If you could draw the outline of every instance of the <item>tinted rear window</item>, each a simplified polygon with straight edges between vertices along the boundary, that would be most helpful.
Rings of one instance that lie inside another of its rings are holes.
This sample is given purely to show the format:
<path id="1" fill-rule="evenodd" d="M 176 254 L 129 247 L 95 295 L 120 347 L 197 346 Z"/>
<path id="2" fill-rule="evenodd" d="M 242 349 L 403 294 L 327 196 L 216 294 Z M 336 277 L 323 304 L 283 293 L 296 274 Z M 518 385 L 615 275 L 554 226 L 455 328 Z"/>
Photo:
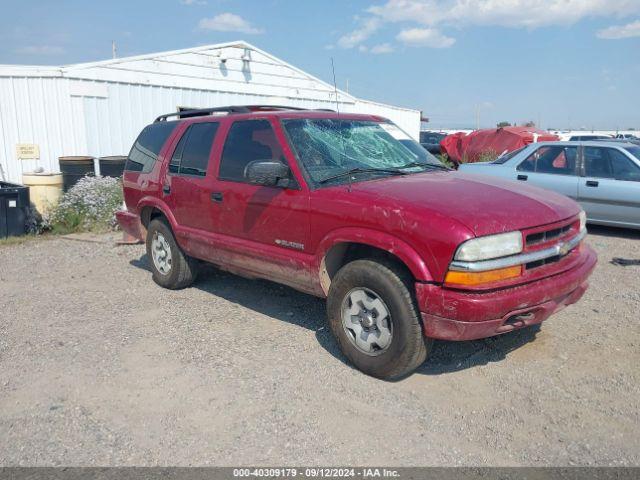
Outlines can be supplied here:
<path id="1" fill-rule="evenodd" d="M 213 123 L 206 122 L 192 124 L 183 135 L 176 147 L 170 163 L 169 172 L 190 175 L 205 176 L 209 162 L 210 154 L 214 138 L 218 128 L 218 123 Z"/>
<path id="2" fill-rule="evenodd" d="M 159 122 L 146 126 L 138 137 L 129 154 L 125 169 L 130 171 L 147 172 L 151 171 L 157 159 L 159 153 L 162 147 L 176 126 L 178 122 Z"/>

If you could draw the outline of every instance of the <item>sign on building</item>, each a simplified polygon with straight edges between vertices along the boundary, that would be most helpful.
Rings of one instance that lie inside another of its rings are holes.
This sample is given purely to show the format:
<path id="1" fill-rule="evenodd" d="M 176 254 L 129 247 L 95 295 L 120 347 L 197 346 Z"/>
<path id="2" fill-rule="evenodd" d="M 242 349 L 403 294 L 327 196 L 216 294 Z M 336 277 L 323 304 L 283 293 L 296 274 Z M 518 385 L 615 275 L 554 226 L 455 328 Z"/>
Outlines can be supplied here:
<path id="1" fill-rule="evenodd" d="M 18 159 L 39 159 L 40 157 L 39 145 L 35 144 L 16 144 L 16 151 Z"/>

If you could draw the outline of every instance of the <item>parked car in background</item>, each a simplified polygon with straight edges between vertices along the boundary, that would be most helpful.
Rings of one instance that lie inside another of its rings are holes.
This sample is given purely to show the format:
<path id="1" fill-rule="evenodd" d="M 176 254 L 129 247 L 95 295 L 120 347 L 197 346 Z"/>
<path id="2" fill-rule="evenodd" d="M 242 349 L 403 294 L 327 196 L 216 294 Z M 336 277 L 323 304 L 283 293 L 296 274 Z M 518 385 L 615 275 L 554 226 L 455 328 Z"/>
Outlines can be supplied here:
<path id="1" fill-rule="evenodd" d="M 439 132 L 429 131 L 420 131 L 420 143 L 430 154 L 436 155 L 441 153 L 441 148 L 440 144 L 441 140 L 445 138 L 447 134 Z"/>
<path id="2" fill-rule="evenodd" d="M 590 134 L 579 134 L 577 135 L 573 135 L 567 140 L 572 141 L 588 141 L 604 139 L 608 139 L 612 138 L 612 137 L 608 135 Z"/>
<path id="3" fill-rule="evenodd" d="M 524 182 L 558 192 L 578 201 L 586 213 L 588 222 L 596 224 L 640 229 L 640 146 L 632 143 L 610 140 L 606 141 L 572 142 L 548 142 L 530 145 L 516 152 L 503 156 L 492 162 L 460 165 L 461 171 L 490 175 Z"/>
<path id="4" fill-rule="evenodd" d="M 625 134 L 619 133 L 615 135 L 616 140 L 617 139 L 631 139 L 635 140 L 639 139 L 639 137 L 635 135 L 626 133 Z"/>
<path id="5" fill-rule="evenodd" d="M 131 150 L 123 179 L 126 210 L 116 213 L 123 230 L 146 242 L 148 259 L 154 281 L 165 288 L 176 289 L 191 286 L 203 261 L 238 274 L 278 282 L 326 299 L 329 325 L 346 357 L 363 372 L 386 379 L 402 377 L 421 365 L 431 348 L 432 339 L 465 340 L 498 335 L 541 322 L 560 309 L 579 300 L 588 286 L 587 280 L 597 262 L 595 252 L 582 241 L 586 234 L 584 214 L 576 203 L 560 195 L 498 179 L 460 173 L 443 166 L 393 123 L 378 116 L 260 106 L 240 106 L 190 111 L 188 117 L 170 121 L 177 113 L 163 115 L 142 131 Z M 259 325 L 247 325 L 246 333 Z"/>
<path id="6" fill-rule="evenodd" d="M 624 143 L 631 144 L 640 145 L 640 138 L 627 138 L 623 139 L 615 138 L 610 138 L 608 139 L 598 140 L 604 142 L 620 143 Z"/>

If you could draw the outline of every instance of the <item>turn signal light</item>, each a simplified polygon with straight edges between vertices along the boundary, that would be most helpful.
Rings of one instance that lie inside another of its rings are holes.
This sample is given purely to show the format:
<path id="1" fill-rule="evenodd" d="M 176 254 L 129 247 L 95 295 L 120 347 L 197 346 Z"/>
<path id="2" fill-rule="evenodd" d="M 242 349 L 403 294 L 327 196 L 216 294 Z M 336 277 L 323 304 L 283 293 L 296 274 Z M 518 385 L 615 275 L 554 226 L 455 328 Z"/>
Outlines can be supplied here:
<path id="1" fill-rule="evenodd" d="M 448 271 L 445 278 L 445 283 L 449 285 L 464 286 L 474 286 L 484 284 L 515 278 L 521 275 L 522 271 L 522 266 L 518 265 L 518 266 L 509 267 L 500 269 L 481 272 Z"/>

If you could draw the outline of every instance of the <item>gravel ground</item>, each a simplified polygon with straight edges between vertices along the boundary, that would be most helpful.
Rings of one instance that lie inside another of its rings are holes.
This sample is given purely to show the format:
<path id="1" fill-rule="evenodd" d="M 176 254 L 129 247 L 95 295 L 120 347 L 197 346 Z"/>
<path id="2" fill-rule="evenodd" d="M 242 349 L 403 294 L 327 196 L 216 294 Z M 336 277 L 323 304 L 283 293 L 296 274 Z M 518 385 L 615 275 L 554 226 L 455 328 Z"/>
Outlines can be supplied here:
<path id="1" fill-rule="evenodd" d="M 638 266 L 619 267 L 609 263 L 612 257 L 640 258 L 640 232 L 592 228 L 588 240 L 601 257 L 584 300 L 552 317 L 539 329 L 529 329 L 486 340 L 460 343 L 438 341 L 430 358 L 415 374 L 395 384 L 372 379 L 346 365 L 325 325 L 324 301 L 269 282 L 247 280 L 208 268 L 195 287 L 172 293 L 153 284 L 142 246 L 115 247 L 112 243 L 88 243 L 57 238 L 0 246 L 0 465 L 393 465 L 640 465 L 640 295 Z"/>

